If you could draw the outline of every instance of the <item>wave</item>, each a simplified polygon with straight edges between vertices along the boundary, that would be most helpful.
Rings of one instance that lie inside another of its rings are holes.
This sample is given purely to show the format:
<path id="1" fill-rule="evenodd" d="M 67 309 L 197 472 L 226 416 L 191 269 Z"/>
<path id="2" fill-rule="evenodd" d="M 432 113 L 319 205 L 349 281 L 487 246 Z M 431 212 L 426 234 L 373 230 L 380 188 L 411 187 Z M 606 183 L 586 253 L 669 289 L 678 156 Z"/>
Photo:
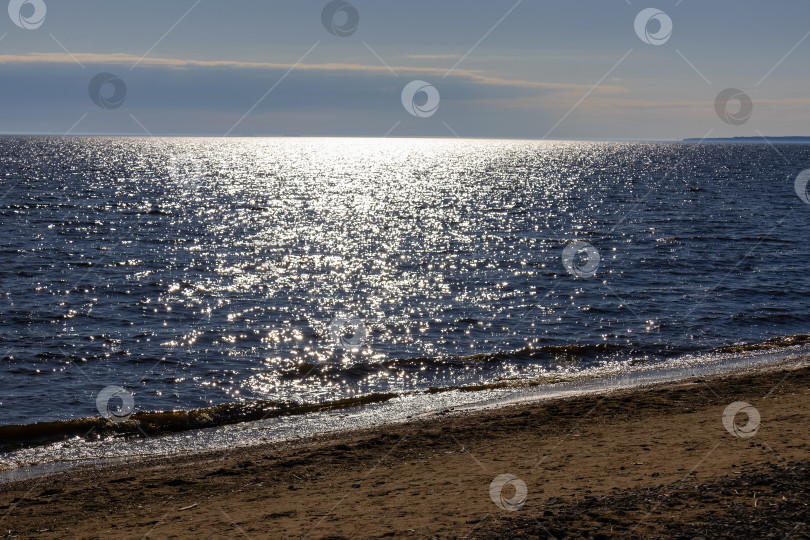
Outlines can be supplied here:
<path id="1" fill-rule="evenodd" d="M 281 372 L 281 377 L 290 380 L 297 380 L 304 376 L 322 376 L 336 378 L 345 375 L 356 377 L 377 372 L 382 368 L 394 371 L 411 369 L 467 367 L 471 364 L 496 364 L 508 361 L 546 363 L 563 363 L 599 360 L 617 356 L 630 357 L 642 355 L 653 355 L 661 357 L 670 357 L 690 352 L 689 348 L 658 345 L 649 346 L 600 343 L 594 344 L 553 345 L 536 347 L 529 346 L 507 351 L 497 351 L 467 355 L 454 355 L 435 357 L 423 357 L 391 358 L 376 362 L 355 363 L 343 365 L 323 363 L 301 362 L 294 367 Z"/>
<path id="2" fill-rule="evenodd" d="M 387 401 L 399 395 L 391 393 L 380 393 L 314 404 L 290 404 L 268 401 L 255 401 L 244 403 L 229 403 L 187 411 L 163 411 L 135 413 L 122 422 L 114 422 L 101 417 L 85 418 L 63 421 L 39 422 L 33 424 L 0 426 L 0 451 L 7 451 L 24 446 L 36 446 L 76 437 L 87 439 L 110 436 L 132 437 L 161 435 L 161 434 L 214 427 L 248 421 L 267 419 L 276 417 L 338 410 Z"/>
<path id="3" fill-rule="evenodd" d="M 727 353 L 760 352 L 784 348 L 793 346 L 810 344 L 810 335 L 804 334 L 799 334 L 795 335 L 791 335 L 771 338 L 763 342 L 751 344 L 744 343 L 731 345 L 718 348 L 716 352 Z"/>
<path id="4" fill-rule="evenodd" d="M 0 451 L 5 452 L 25 447 L 39 446 L 78 437 L 89 440 L 107 437 L 151 437 L 169 433 L 208 428 L 251 421 L 340 410 L 389 401 L 402 395 L 395 393 L 374 393 L 352 398 L 306 404 L 297 404 L 263 400 L 240 403 L 228 403 L 193 410 L 137 412 L 118 424 L 101 417 L 84 418 L 62 421 L 39 422 L 31 424 L 0 426 Z M 536 348 L 527 347 L 512 351 L 454 357 L 445 359 L 425 358 L 391 359 L 376 365 L 377 370 L 381 364 L 391 367 L 429 363 L 495 362 L 516 358 L 581 357 L 609 353 L 639 353 L 638 349 L 623 345 L 597 344 L 586 345 L 549 346 Z M 738 354 L 750 352 L 764 352 L 810 344 L 810 335 L 799 334 L 771 338 L 761 343 L 740 343 L 708 350 L 708 354 Z M 518 379 L 496 380 L 490 383 L 425 388 L 424 392 L 433 394 L 454 391 L 471 392 L 513 387 L 534 387 L 558 382 L 566 378 L 551 372 L 541 379 Z M 626 361 L 631 364 L 640 361 L 627 356 Z M 661 347 L 672 353 L 677 349 Z"/>

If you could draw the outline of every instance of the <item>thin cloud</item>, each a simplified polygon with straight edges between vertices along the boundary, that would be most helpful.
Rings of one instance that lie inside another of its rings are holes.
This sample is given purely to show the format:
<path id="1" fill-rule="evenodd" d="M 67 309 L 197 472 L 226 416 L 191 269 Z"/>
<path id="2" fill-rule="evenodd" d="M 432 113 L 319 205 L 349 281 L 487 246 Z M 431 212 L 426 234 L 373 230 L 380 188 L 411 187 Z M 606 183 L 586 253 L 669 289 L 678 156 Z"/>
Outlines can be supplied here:
<path id="1" fill-rule="evenodd" d="M 289 70 L 293 64 L 237 61 L 233 60 L 201 60 L 166 58 L 144 58 L 122 53 L 97 54 L 93 53 L 75 53 L 71 55 L 63 53 L 32 53 L 23 55 L 0 55 L 0 64 L 69 64 L 79 62 L 83 64 L 122 65 L 131 66 L 139 62 L 139 67 L 169 68 L 175 69 L 210 68 L 254 69 L 261 70 Z M 456 69 L 453 73 L 456 78 L 467 79 L 475 83 L 486 85 L 530 88 L 551 91 L 587 91 L 591 85 L 571 83 L 554 83 L 488 76 L 477 70 Z M 389 69 L 383 66 L 341 63 L 322 63 L 320 64 L 302 64 L 295 66 L 298 71 L 388 73 Z M 415 76 L 426 77 L 430 76 L 443 77 L 447 71 L 443 68 L 402 66 L 391 66 L 396 72 Z M 601 93 L 624 93 L 628 89 L 619 85 L 603 85 L 597 91 Z"/>
<path id="2" fill-rule="evenodd" d="M 414 59 L 454 59 L 458 56 L 454 54 L 444 54 L 438 55 L 440 54 L 430 55 L 425 54 L 423 55 L 406 55 L 405 58 Z"/>

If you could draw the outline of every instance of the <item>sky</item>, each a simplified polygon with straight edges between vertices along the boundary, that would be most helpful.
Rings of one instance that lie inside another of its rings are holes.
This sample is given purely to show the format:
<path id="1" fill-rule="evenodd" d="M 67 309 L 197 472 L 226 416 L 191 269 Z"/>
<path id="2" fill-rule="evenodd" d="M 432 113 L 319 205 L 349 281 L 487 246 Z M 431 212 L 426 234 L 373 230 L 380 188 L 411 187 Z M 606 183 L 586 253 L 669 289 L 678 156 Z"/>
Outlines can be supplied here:
<path id="1" fill-rule="evenodd" d="M 675 139 L 695 137 L 810 135 L 810 70 L 806 69 L 810 46 L 810 2 L 726 0 L 703 1 L 575 0 L 451 0 L 445 1 L 327 0 L 11 0 L 7 17 L 0 11 L 0 133 L 254 136 L 475 137 L 549 139 Z"/>

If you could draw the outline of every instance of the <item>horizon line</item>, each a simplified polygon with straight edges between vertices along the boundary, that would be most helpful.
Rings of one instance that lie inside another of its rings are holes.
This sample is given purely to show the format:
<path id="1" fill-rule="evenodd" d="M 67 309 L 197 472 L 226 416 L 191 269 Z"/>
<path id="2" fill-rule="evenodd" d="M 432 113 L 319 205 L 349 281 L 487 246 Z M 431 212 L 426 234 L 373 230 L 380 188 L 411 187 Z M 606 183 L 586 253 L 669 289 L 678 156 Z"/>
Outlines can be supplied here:
<path id="1" fill-rule="evenodd" d="M 488 137 L 484 136 L 474 137 L 432 136 L 387 136 L 355 135 L 303 135 L 281 134 L 251 135 L 217 135 L 195 134 L 171 134 L 151 135 L 135 133 L 74 133 L 66 134 L 58 132 L 0 132 L 0 137 L 44 137 L 67 138 L 163 138 L 257 139 L 412 139 L 459 140 L 500 140 L 546 142 L 665 142 L 673 143 L 678 142 L 690 143 L 701 142 L 737 142 L 742 143 L 760 141 L 766 142 L 770 140 L 782 141 L 786 139 L 810 141 L 810 136 L 766 136 L 762 135 L 754 136 L 737 136 L 702 138 L 698 137 L 676 138 L 601 138 L 597 137 L 583 138 L 557 138 L 553 139 L 522 137 Z"/>

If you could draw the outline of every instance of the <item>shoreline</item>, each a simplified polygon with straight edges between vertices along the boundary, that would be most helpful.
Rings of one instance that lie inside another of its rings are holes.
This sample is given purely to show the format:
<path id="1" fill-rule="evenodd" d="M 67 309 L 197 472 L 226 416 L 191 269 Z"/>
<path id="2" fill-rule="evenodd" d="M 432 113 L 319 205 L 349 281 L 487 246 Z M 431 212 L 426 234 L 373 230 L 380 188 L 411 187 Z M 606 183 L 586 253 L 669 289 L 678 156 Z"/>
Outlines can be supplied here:
<path id="1" fill-rule="evenodd" d="M 290 441 L 199 454 L 149 458 L 131 463 L 82 468 L 7 484 L 0 499 L 0 533 L 5 536 L 158 537 L 198 534 L 224 537 L 243 532 L 251 536 L 332 538 L 399 536 L 422 537 L 559 537 L 568 532 L 637 537 L 669 536 L 670 526 L 693 527 L 695 537 L 729 520 L 728 529 L 755 536 L 766 524 L 771 532 L 807 534 L 806 513 L 790 514 L 789 508 L 806 509 L 806 493 L 790 483 L 807 471 L 810 413 L 804 409 L 810 393 L 810 370 L 805 359 L 791 364 L 607 392 L 455 412 L 393 424 Z M 741 400 L 756 407 L 762 422 L 749 439 L 728 432 L 721 421 L 727 406 Z M 515 512 L 499 507 L 493 500 L 508 508 L 515 491 L 507 485 L 496 500 L 491 497 L 493 479 L 507 473 L 526 485 L 526 499 Z M 747 525 L 721 513 L 737 507 L 754 516 Z"/>
<path id="2" fill-rule="evenodd" d="M 719 356 L 686 356 L 653 365 L 641 364 L 628 371 L 587 370 L 564 377 L 504 381 L 482 386 L 439 388 L 403 394 L 373 394 L 348 400 L 299 405 L 282 410 L 274 406 L 264 411 L 259 402 L 236 405 L 249 413 L 250 418 L 228 418 L 227 413 L 234 405 L 217 406 L 211 409 L 173 412 L 167 414 L 137 413 L 124 423 L 113 423 L 99 417 L 63 422 L 0 427 L 0 447 L 7 447 L 0 455 L 0 484 L 16 479 L 43 476 L 82 466 L 112 464 L 169 455 L 191 455 L 238 447 L 247 447 L 367 429 L 383 429 L 388 426 L 465 411 L 478 411 L 518 404 L 557 400 L 567 397 L 643 388 L 658 383 L 676 383 L 698 376 L 708 377 L 780 368 L 810 356 L 805 344 L 807 336 L 795 336 L 790 339 L 725 351 Z M 55 426 L 63 433 L 66 428 L 73 436 L 14 447 L 15 436 L 41 432 Z M 786 348 L 785 343 L 797 343 Z"/>
<path id="3" fill-rule="evenodd" d="M 200 408 L 161 410 L 141 410 L 113 422 L 99 415 L 62 418 L 45 418 L 29 423 L 13 422 L 0 424 L 0 455 L 20 448 L 42 446 L 74 437 L 84 438 L 90 433 L 100 436 L 156 436 L 224 426 L 285 416 L 302 416 L 312 413 L 354 409 L 399 398 L 405 398 L 421 394 L 444 394 L 456 391 L 481 394 L 487 391 L 515 392 L 562 385 L 576 385 L 582 381 L 637 378 L 642 382 L 647 373 L 668 372 L 667 380 L 686 378 L 689 372 L 708 370 L 711 374 L 736 370 L 748 363 L 753 367 L 787 360 L 805 351 L 810 353 L 810 334 L 775 336 L 762 342 L 733 344 L 675 357 L 659 359 L 651 363 L 635 363 L 632 356 L 618 365 L 607 363 L 590 365 L 573 372 L 558 366 L 556 370 L 510 377 L 499 376 L 490 381 L 469 382 L 450 386 L 429 386 L 407 390 L 387 389 L 315 402 L 288 402 L 269 399 L 250 399 L 245 401 L 223 402 Z M 483 361 L 505 355 L 575 354 L 583 347 L 573 345 L 527 348 L 506 352 L 453 357 L 458 361 Z M 388 360 L 389 367 L 398 363 L 426 359 L 420 358 Z M 593 351 L 601 346 L 585 346 Z"/>

